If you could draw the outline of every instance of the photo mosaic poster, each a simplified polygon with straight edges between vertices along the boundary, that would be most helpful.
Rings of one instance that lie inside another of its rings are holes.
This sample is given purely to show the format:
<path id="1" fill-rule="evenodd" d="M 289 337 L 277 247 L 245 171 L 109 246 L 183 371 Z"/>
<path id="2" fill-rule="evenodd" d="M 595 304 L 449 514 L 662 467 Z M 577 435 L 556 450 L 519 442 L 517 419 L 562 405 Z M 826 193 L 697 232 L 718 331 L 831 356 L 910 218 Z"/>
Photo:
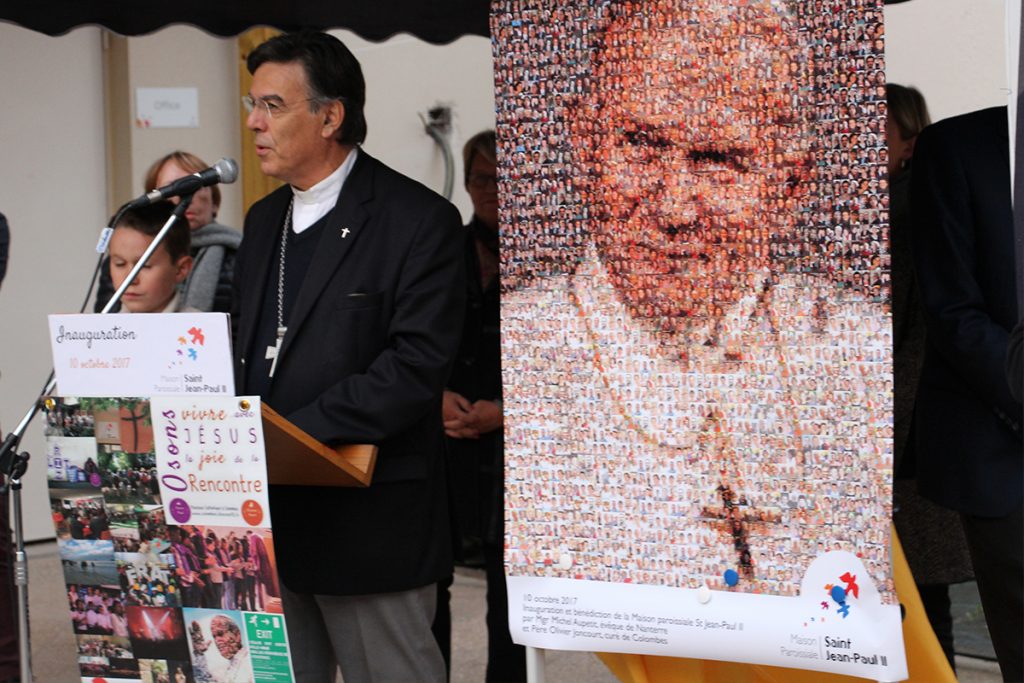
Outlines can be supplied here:
<path id="1" fill-rule="evenodd" d="M 49 496 L 66 586 L 70 620 L 76 639 L 82 681 L 163 683 L 286 683 L 293 680 L 277 573 L 273 537 L 266 500 L 266 472 L 257 398 L 240 408 L 240 399 L 224 397 L 160 398 L 65 398 L 48 401 L 45 416 Z"/>
<path id="2" fill-rule="evenodd" d="M 497 0 L 491 8 L 498 118 L 506 479 L 505 537 L 512 634 L 517 642 L 538 647 L 697 657 L 832 671 L 885 681 L 903 679 L 906 666 L 890 562 L 892 438 L 883 0 L 651 0 L 568 2 Z"/>

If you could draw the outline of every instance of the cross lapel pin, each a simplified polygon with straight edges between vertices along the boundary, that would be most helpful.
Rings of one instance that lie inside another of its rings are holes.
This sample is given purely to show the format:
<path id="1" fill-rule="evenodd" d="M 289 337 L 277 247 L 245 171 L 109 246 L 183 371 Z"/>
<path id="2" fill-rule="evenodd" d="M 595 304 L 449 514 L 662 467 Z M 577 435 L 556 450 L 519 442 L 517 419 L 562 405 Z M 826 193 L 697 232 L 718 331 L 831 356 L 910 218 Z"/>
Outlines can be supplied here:
<path id="1" fill-rule="evenodd" d="M 341 235 L 342 239 L 346 238 L 347 236 L 351 231 L 346 227 L 341 229 Z"/>

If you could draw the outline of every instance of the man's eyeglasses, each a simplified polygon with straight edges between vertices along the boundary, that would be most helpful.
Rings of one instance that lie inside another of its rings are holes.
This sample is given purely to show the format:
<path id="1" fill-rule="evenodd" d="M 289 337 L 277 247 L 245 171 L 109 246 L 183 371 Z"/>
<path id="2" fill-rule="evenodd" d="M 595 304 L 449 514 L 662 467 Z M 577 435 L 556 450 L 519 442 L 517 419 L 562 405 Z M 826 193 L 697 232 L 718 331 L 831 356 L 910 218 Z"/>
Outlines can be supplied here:
<path id="1" fill-rule="evenodd" d="M 328 101 L 323 98 L 316 97 L 312 98 L 307 98 L 291 104 L 287 104 L 280 100 L 268 98 L 262 98 L 256 99 L 249 95 L 244 95 L 241 99 L 243 105 L 248 113 L 253 113 L 256 109 L 270 118 L 274 118 L 288 113 L 291 109 L 297 105 L 313 101 L 324 102 Z"/>
<path id="2" fill-rule="evenodd" d="M 469 175 L 468 180 L 468 185 L 477 189 L 482 189 L 487 187 L 490 185 L 497 187 L 497 180 L 495 175 L 479 174 L 474 173 Z"/>

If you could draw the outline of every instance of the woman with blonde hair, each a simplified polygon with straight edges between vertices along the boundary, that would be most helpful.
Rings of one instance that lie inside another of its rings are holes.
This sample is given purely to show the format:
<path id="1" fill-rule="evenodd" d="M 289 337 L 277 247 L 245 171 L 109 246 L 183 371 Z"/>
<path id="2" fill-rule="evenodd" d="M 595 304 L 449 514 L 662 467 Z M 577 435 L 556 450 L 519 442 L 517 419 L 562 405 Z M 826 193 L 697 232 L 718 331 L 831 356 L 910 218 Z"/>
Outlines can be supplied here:
<path id="1" fill-rule="evenodd" d="M 180 299 L 183 307 L 203 311 L 230 312 L 232 300 L 232 284 L 235 254 L 241 241 L 241 232 L 215 221 L 221 200 L 220 188 L 216 185 L 197 190 L 185 215 L 191 229 L 192 271 L 181 286 Z M 165 155 L 151 165 L 144 178 L 144 188 L 147 192 L 208 168 L 209 164 L 197 156 L 188 152 L 177 150 Z M 99 312 L 113 294 L 114 290 L 109 273 L 109 266 L 102 269 L 95 307 Z"/>

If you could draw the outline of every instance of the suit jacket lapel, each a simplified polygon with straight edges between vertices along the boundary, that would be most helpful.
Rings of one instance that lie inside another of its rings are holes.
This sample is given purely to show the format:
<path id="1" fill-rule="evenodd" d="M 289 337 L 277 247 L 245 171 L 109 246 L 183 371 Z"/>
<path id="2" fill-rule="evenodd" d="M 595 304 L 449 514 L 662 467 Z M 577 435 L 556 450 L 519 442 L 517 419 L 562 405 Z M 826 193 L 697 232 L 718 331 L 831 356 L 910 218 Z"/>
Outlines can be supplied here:
<path id="1" fill-rule="evenodd" d="M 302 326 L 327 284 L 358 239 L 370 216 L 364 205 L 372 198 L 373 166 L 376 162 L 360 148 L 354 167 L 343 186 L 335 207 L 328 218 L 328 222 L 318 242 L 317 248 L 287 322 L 288 329 L 280 353 L 285 356 L 292 341 Z"/>
<path id="2" fill-rule="evenodd" d="M 288 205 L 292 197 L 292 191 L 286 186 L 270 196 L 272 203 L 268 208 L 266 221 L 259 225 L 252 225 L 243 238 L 253 242 L 250 251 L 253 255 L 252 264 L 252 272 L 248 275 L 244 285 L 248 290 L 241 299 L 241 319 L 251 321 L 240 333 L 241 354 L 243 358 L 250 357 L 251 347 L 254 341 L 267 286 L 272 281 L 276 284 L 278 253 L 274 246 L 282 230 Z"/>

